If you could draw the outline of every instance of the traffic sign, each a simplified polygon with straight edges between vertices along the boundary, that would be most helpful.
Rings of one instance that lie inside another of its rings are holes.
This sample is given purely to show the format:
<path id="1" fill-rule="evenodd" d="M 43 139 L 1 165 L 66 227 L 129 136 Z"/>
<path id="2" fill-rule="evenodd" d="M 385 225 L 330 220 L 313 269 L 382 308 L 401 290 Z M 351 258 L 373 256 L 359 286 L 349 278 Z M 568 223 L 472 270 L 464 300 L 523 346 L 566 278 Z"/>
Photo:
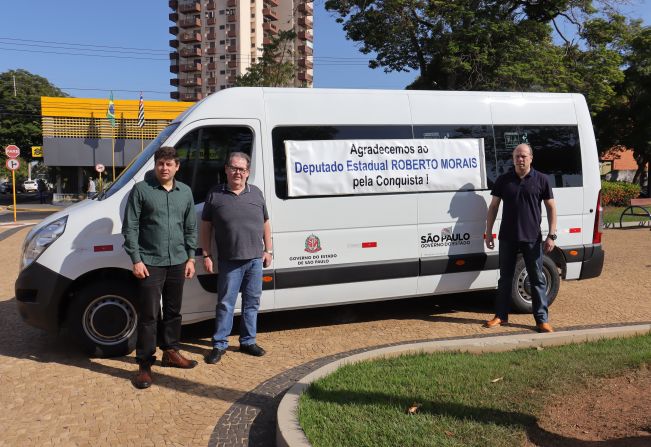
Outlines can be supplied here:
<path id="1" fill-rule="evenodd" d="M 14 158 L 10 158 L 6 160 L 6 166 L 9 170 L 13 171 L 17 170 L 20 166 L 20 161 Z"/>
<path id="2" fill-rule="evenodd" d="M 12 158 L 17 158 L 20 154 L 20 150 L 18 146 L 14 145 L 7 145 L 5 149 L 5 153 L 7 157 Z"/>
<path id="3" fill-rule="evenodd" d="M 105 166 L 103 164 L 99 163 L 97 165 L 96 163 L 95 170 L 99 173 L 100 173 L 104 172 L 105 168 Z"/>
<path id="4" fill-rule="evenodd" d="M 42 146 L 33 146 L 31 147 L 32 153 L 32 157 L 35 158 L 42 158 L 43 156 L 43 151 Z"/>

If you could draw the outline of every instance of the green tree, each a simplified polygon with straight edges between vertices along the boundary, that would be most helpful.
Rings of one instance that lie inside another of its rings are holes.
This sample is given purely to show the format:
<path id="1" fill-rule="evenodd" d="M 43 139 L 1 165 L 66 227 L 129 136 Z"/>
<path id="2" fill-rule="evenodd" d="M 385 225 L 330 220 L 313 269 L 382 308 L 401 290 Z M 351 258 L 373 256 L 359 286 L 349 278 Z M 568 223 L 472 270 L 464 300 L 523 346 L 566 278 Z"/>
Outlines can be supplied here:
<path id="1" fill-rule="evenodd" d="M 31 161 L 31 146 L 42 146 L 41 115 L 40 96 L 52 96 L 59 97 L 68 95 L 53 85 L 46 79 L 40 76 L 32 74 L 25 70 L 19 69 L 0 73 L 0 146 L 3 150 L 8 144 L 16 144 L 21 150 L 21 158 L 26 161 Z M 4 164 L 5 156 L 2 151 L 2 165 L 0 169 L 0 175 L 6 175 L 7 171 Z"/>
<path id="2" fill-rule="evenodd" d="M 293 85 L 295 77 L 295 69 L 294 60 L 293 43 L 296 37 L 296 32 L 291 31 L 280 31 L 277 35 L 272 37 L 270 43 L 263 45 L 262 50 L 262 56 L 248 68 L 247 73 L 236 78 L 235 86 L 246 86 L 285 87 Z"/>
<path id="3" fill-rule="evenodd" d="M 603 152 L 614 146 L 631 148 L 634 152 L 638 168 L 633 181 L 642 183 L 645 166 L 651 162 L 651 112 L 651 27 L 638 27 L 629 40 L 625 55 L 624 80 L 614 88 L 617 94 L 612 104 L 594 118 L 601 151 Z M 649 182 L 647 194 L 651 197 L 651 182 Z"/>
<path id="4" fill-rule="evenodd" d="M 618 1 L 600 2 L 601 8 L 595 8 L 590 0 L 507 0 L 501 1 L 461 0 L 452 2 L 441 0 L 326 0 L 326 9 L 337 14 L 348 39 L 361 43 L 361 53 L 375 55 L 369 62 L 371 68 L 382 67 L 386 72 L 418 70 L 421 75 L 407 88 L 449 90 L 576 91 L 585 93 L 593 111 L 603 108 L 614 94 L 612 88 L 621 78 L 621 35 L 626 29 L 626 20 L 614 9 Z"/>

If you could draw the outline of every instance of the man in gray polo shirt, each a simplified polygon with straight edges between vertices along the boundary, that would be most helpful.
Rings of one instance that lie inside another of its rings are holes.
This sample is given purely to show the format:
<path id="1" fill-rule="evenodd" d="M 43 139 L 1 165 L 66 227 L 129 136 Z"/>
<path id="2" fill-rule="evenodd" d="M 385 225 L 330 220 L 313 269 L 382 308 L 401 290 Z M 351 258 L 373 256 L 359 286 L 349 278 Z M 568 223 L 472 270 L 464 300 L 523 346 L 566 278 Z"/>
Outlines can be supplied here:
<path id="1" fill-rule="evenodd" d="M 219 361 L 228 346 L 228 338 L 232 329 L 234 309 L 238 293 L 242 292 L 242 314 L 240 324 L 240 351 L 255 356 L 262 356 L 266 351 L 256 344 L 257 316 L 262 290 L 262 268 L 271 265 L 272 255 L 271 226 L 263 194 L 256 186 L 246 184 L 249 176 L 250 159 L 247 154 L 240 152 L 232 152 L 226 165 L 227 183 L 216 186 L 209 192 L 204 205 L 200 227 L 200 239 L 203 250 L 204 267 L 210 274 L 214 272 L 213 255 L 210 251 L 211 245 L 211 234 L 214 229 L 217 249 L 218 278 L 217 282 L 218 303 L 216 307 L 216 330 L 213 336 L 213 349 L 205 358 L 206 363 L 213 364 Z"/>

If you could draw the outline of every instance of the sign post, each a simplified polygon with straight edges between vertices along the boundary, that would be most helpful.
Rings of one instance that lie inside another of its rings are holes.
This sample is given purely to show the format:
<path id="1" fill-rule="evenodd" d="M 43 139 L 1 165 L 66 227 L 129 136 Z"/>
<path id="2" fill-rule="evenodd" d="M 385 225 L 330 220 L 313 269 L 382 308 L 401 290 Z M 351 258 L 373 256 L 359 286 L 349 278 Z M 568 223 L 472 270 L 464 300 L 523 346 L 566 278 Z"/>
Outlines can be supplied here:
<path id="1" fill-rule="evenodd" d="M 16 209 L 16 194 L 15 171 L 20 167 L 20 163 L 17 158 L 20 154 L 20 150 L 18 146 L 14 145 L 9 145 L 5 147 L 5 153 L 7 157 L 6 164 L 7 168 L 12 171 L 12 178 L 13 200 L 13 204 L 14 224 L 17 220 Z"/>
<path id="2" fill-rule="evenodd" d="M 96 173 L 97 171 L 99 175 L 99 189 L 100 193 L 103 192 L 102 181 L 102 174 L 105 170 L 105 166 L 103 164 L 99 163 L 95 166 Z"/>

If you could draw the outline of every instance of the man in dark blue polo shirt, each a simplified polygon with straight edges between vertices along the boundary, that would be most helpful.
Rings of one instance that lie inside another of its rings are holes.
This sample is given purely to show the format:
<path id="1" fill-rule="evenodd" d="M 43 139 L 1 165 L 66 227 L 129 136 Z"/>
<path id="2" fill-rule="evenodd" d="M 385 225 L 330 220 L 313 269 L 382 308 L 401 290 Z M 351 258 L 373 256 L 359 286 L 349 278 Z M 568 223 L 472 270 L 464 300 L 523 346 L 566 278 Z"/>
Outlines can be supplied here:
<path id="1" fill-rule="evenodd" d="M 247 154 L 240 152 L 232 152 L 225 167 L 227 183 L 216 186 L 209 192 L 204 205 L 200 227 L 200 240 L 203 251 L 204 267 L 208 272 L 213 273 L 213 256 L 210 250 L 211 244 L 211 233 L 214 229 L 217 250 L 218 272 L 217 286 L 218 302 L 216 309 L 216 330 L 213 336 L 213 349 L 205 358 L 206 363 L 213 364 L 218 362 L 228 346 L 228 337 L 232 329 L 233 315 L 238 293 L 242 292 L 242 305 L 240 325 L 240 351 L 255 356 L 262 356 L 266 351 L 256 343 L 257 314 L 262 290 L 262 268 L 270 265 L 272 260 L 271 226 L 263 194 L 256 186 L 247 184 L 251 160 Z"/>
<path id="2" fill-rule="evenodd" d="M 132 383 L 138 389 L 148 388 L 152 383 L 151 366 L 154 362 L 157 339 L 157 327 L 162 297 L 161 347 L 163 351 L 162 366 L 193 368 L 198 362 L 185 358 L 179 351 L 179 345 L 182 317 L 180 313 L 184 280 L 194 275 L 194 256 L 196 248 L 196 217 L 192 192 L 188 186 L 173 179 L 181 164 L 173 147 L 161 147 L 154 155 L 155 165 L 154 176 L 138 183 L 133 187 L 126 206 L 122 229 L 125 250 L 133 262 L 133 274 L 139 280 L 138 331 L 136 354 L 139 370 Z"/>
<path id="3" fill-rule="evenodd" d="M 513 151 L 514 169 L 504 174 L 497 179 L 491 192 L 492 200 L 487 211 L 486 236 L 485 242 L 488 249 L 494 249 L 493 228 L 501 202 L 504 201 L 499 236 L 499 262 L 500 274 L 495 317 L 484 324 L 489 328 L 497 327 L 508 321 L 511 297 L 511 287 L 514 275 L 518 252 L 522 253 L 531 286 L 533 314 L 539 332 L 553 332 L 553 328 L 548 322 L 548 303 L 545 280 L 542 272 L 543 252 L 548 253 L 553 250 L 556 238 L 556 208 L 551 187 L 546 176 L 532 168 L 533 153 L 529 144 L 520 144 Z M 541 201 L 546 206 L 549 232 L 543 244 L 541 229 Z"/>

